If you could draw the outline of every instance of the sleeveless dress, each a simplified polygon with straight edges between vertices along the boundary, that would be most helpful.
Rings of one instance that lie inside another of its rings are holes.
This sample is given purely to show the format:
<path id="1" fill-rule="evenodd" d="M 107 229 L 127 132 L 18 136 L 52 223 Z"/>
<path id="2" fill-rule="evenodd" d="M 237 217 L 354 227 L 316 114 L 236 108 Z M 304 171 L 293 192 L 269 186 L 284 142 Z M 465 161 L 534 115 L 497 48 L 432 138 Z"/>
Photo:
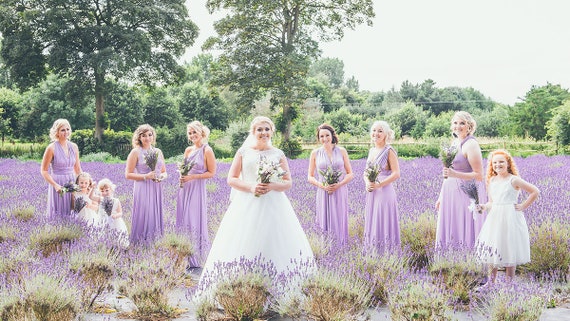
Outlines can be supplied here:
<path id="1" fill-rule="evenodd" d="M 178 190 L 176 213 L 176 230 L 189 232 L 195 245 L 196 250 L 194 255 L 190 258 L 189 267 L 199 267 L 204 256 L 209 242 L 207 214 L 207 204 L 206 179 L 196 179 L 184 184 L 182 188 Z M 196 162 L 188 174 L 201 174 L 207 171 L 204 160 L 204 153 L 207 143 L 203 145 L 188 155 L 187 160 Z"/>
<path id="2" fill-rule="evenodd" d="M 443 182 L 439 197 L 440 205 L 438 214 L 436 234 L 436 247 L 466 247 L 473 248 L 477 236 L 483 221 L 486 216 L 477 214 L 477 219 L 474 221 L 473 214 L 469 208 L 471 202 L 467 194 L 461 190 L 461 186 L 466 180 L 453 177 L 447 177 Z M 461 151 L 461 148 L 465 142 L 471 139 L 476 139 L 470 135 L 460 142 L 459 150 L 454 159 L 451 167 L 456 171 L 466 173 L 471 172 L 472 168 L 467 160 Z M 484 185 L 478 181 L 480 203 L 484 203 Z"/>
<path id="3" fill-rule="evenodd" d="M 385 245 L 394 246 L 400 246 L 400 231 L 399 222 L 398 203 L 394 187 L 392 183 L 367 193 L 365 207 L 365 228 L 364 232 L 366 244 L 379 249 Z M 379 164 L 381 169 L 376 181 L 379 182 L 391 175 L 391 170 L 388 169 L 388 158 L 389 152 L 394 149 L 390 145 L 386 145 L 385 149 L 378 154 L 374 159 L 368 159 L 368 163 Z"/>
<path id="4" fill-rule="evenodd" d="M 98 210 L 98 214 L 104 224 L 110 229 L 116 232 L 118 236 L 119 240 L 119 244 L 124 247 L 128 247 L 129 243 L 128 229 L 124 220 L 123 217 L 113 218 L 112 215 L 117 213 L 117 208 L 120 201 L 116 198 L 112 198 L 113 204 L 110 216 L 105 211 L 101 202 Z"/>
<path id="5" fill-rule="evenodd" d="M 149 179 L 149 180 L 134 181 L 132 216 L 132 223 L 130 241 L 134 244 L 141 242 L 151 242 L 157 237 L 163 235 L 163 188 L 162 183 L 155 182 Z M 135 168 L 135 172 L 141 174 L 146 174 L 152 171 L 144 161 L 144 155 L 146 151 L 139 147 L 139 151 L 138 160 Z M 160 157 L 155 168 L 161 168 L 164 160 Z"/>
<path id="6" fill-rule="evenodd" d="M 530 262 L 530 245 L 528 227 L 523 212 L 515 210 L 514 206 L 518 201 L 520 191 L 515 189 L 512 185 L 513 175 L 509 179 L 498 181 L 492 179 L 489 185 L 489 194 L 493 196 L 492 207 L 477 239 L 476 252 L 480 260 L 484 263 L 491 264 L 497 267 L 510 267 Z"/>
<path id="7" fill-rule="evenodd" d="M 201 284 L 207 283 L 210 292 L 215 283 L 208 279 L 216 275 L 216 266 L 226 263 L 232 263 L 239 262 L 243 259 L 254 261 L 257 257 L 272 264 L 277 273 L 293 270 L 313 260 L 313 253 L 307 238 L 289 200 L 284 192 L 272 191 L 257 198 L 254 194 L 233 189 L 230 204 L 220 224 L 215 238 L 213 242 L 200 279 Z M 265 156 L 268 161 L 277 162 L 284 156 L 283 152 L 276 148 L 260 151 L 247 147 L 242 147 L 238 151 L 242 156 L 242 180 L 253 183 L 257 181 L 257 169 L 260 156 Z"/>
<path id="8" fill-rule="evenodd" d="M 53 158 L 51 164 L 51 169 L 50 174 L 55 182 L 62 186 L 67 183 L 71 182 L 75 182 L 76 177 L 75 176 L 74 168 L 76 161 L 76 153 L 70 142 L 67 143 L 68 157 L 59 142 L 55 141 L 53 144 L 54 152 Z M 71 203 L 72 193 L 66 193 L 62 195 L 58 194 L 54 187 L 48 185 L 47 208 L 47 215 L 51 218 L 60 218 L 69 217 L 71 213 Z"/>
<path id="9" fill-rule="evenodd" d="M 89 196 L 85 194 L 80 192 L 76 192 L 74 196 L 76 205 L 79 200 L 83 200 L 86 205 L 78 212 L 74 210 L 73 212 L 81 219 L 91 226 L 98 227 L 102 226 L 104 223 L 103 218 L 98 212 L 91 208 L 93 202 L 89 197 Z"/>
<path id="10" fill-rule="evenodd" d="M 316 214 L 317 222 L 321 229 L 332 234 L 339 242 L 343 243 L 347 241 L 348 237 L 348 187 L 344 185 L 331 194 L 319 187 L 316 192 Z M 344 160 L 340 149 L 335 146 L 333 150 L 332 158 L 330 158 L 323 147 L 318 148 L 316 154 L 316 160 L 317 180 L 324 181 L 323 177 L 318 171 L 326 171 L 329 166 L 335 170 L 343 172 L 338 181 L 342 180 L 345 174 Z"/>

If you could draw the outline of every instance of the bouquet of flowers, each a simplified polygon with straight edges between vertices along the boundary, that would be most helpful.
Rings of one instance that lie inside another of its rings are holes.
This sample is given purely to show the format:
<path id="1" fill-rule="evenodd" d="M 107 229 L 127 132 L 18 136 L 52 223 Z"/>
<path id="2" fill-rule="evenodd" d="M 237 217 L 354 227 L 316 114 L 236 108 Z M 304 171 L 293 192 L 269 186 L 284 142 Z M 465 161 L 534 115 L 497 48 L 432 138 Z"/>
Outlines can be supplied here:
<path id="1" fill-rule="evenodd" d="M 454 145 L 446 144 L 442 144 L 440 152 L 440 158 L 445 168 L 452 168 L 452 164 L 455 157 L 458 151 L 457 147 Z"/>
<path id="2" fill-rule="evenodd" d="M 381 171 L 381 167 L 378 163 L 368 162 L 364 172 L 367 179 L 372 183 L 376 182 L 377 178 Z"/>
<path id="3" fill-rule="evenodd" d="M 75 213 L 79 213 L 87 204 L 86 200 L 82 197 L 76 197 L 74 200 L 74 209 Z"/>
<path id="4" fill-rule="evenodd" d="M 258 175 L 258 181 L 261 183 L 268 183 L 272 181 L 272 179 L 278 179 L 284 176 L 286 173 L 281 167 L 279 163 L 270 161 L 264 156 L 260 156 L 257 173 Z M 256 197 L 259 197 L 259 194 L 255 194 Z"/>
<path id="5" fill-rule="evenodd" d="M 178 162 L 177 165 L 178 170 L 181 176 L 186 176 L 196 163 L 196 162 L 187 158 L 185 158 L 183 162 Z M 181 181 L 180 185 L 180 188 L 183 188 L 183 183 Z"/>
<path id="6" fill-rule="evenodd" d="M 155 148 L 151 147 L 143 156 L 145 164 L 154 172 L 156 168 L 156 166 L 158 162 L 159 154 L 157 150 Z"/>
<path id="7" fill-rule="evenodd" d="M 332 166 L 328 166 L 326 170 L 319 170 L 318 172 L 323 176 L 324 180 L 324 185 L 330 185 L 338 183 L 342 173 L 341 171 L 333 169 Z"/>
<path id="8" fill-rule="evenodd" d="M 104 197 L 102 201 L 101 200 L 101 205 L 106 214 L 109 216 L 112 214 L 112 211 L 114 203 L 113 198 L 109 197 Z"/>
<path id="9" fill-rule="evenodd" d="M 460 186 L 461 190 L 465 193 L 466 193 L 470 200 L 469 210 L 473 213 L 473 219 L 476 219 L 475 211 L 476 212 L 480 214 L 482 213 L 481 211 L 476 209 L 479 204 L 479 199 L 478 186 L 475 180 L 464 181 Z"/>
<path id="10" fill-rule="evenodd" d="M 70 192 L 77 192 L 81 191 L 80 187 L 72 181 L 68 181 L 70 182 L 64 184 L 60 190 L 58 191 L 59 195 L 63 197 L 64 194 Z"/>

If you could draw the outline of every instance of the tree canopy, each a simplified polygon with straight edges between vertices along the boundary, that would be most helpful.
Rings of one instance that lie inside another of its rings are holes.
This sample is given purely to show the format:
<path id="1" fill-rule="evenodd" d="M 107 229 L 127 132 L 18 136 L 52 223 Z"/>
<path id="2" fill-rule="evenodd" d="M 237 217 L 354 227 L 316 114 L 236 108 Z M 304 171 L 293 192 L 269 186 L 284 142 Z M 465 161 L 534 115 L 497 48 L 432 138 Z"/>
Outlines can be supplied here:
<path id="1" fill-rule="evenodd" d="M 45 77 L 45 70 L 48 68 L 62 75 L 67 75 L 73 79 L 75 85 L 91 90 L 95 96 L 95 136 L 100 140 L 103 128 L 105 85 L 106 78 L 125 79 L 147 83 L 172 81 L 182 74 L 182 69 L 176 61 L 194 41 L 198 32 L 197 26 L 189 19 L 184 0 L 123 0 L 117 1 L 95 0 L 0 0 L 0 31 L 3 35 L 2 56 L 13 78 L 24 88 L 31 85 L 23 80 L 39 81 Z"/>

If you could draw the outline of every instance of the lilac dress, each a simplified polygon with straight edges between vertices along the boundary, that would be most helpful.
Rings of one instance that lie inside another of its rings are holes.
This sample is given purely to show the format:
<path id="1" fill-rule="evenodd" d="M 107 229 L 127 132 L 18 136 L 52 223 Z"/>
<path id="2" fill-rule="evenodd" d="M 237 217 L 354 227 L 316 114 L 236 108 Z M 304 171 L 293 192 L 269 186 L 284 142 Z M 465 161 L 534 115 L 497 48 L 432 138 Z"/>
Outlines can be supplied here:
<path id="1" fill-rule="evenodd" d="M 365 242 L 370 246 L 379 248 L 385 245 L 396 246 L 400 246 L 400 235 L 398 205 L 397 199 L 394 187 L 391 183 L 387 185 L 376 189 L 371 192 L 367 192 L 365 207 Z M 391 170 L 388 169 L 388 158 L 389 152 L 394 149 L 388 144 L 384 150 L 377 155 L 375 159 L 369 159 L 368 162 L 380 165 L 381 170 L 376 181 L 379 182 L 391 175 Z"/>
<path id="2" fill-rule="evenodd" d="M 317 222 L 321 229 L 330 233 L 339 241 L 342 243 L 346 242 L 348 238 L 348 189 L 345 184 L 331 194 L 324 190 L 319 188 L 316 193 L 316 210 Z M 340 148 L 334 146 L 331 159 L 323 147 L 317 148 L 316 161 L 317 176 L 319 181 L 324 181 L 323 177 L 318 171 L 326 171 L 329 166 L 335 170 L 343 172 L 339 180 L 342 180 L 345 174 L 344 160 Z"/>
<path id="3" fill-rule="evenodd" d="M 473 214 L 469 208 L 471 202 L 467 194 L 461 190 L 461 185 L 465 180 L 453 177 L 447 177 L 443 182 L 439 197 L 440 205 L 438 214 L 436 234 L 436 247 L 473 247 L 482 223 L 475 221 L 484 220 L 484 216 L 481 215 L 474 221 Z M 465 138 L 460 144 L 459 151 L 456 155 L 453 161 L 452 166 L 455 171 L 466 173 L 472 172 L 472 168 L 467 160 L 461 151 L 461 148 L 466 141 L 476 138 L 470 135 Z M 479 189 L 480 202 L 483 202 L 482 195 L 484 195 L 482 183 L 478 183 Z"/>
<path id="4" fill-rule="evenodd" d="M 190 267 L 199 267 L 209 242 L 207 219 L 207 204 L 206 179 L 195 179 L 185 183 L 178 193 L 176 212 L 176 228 L 180 231 L 189 231 L 193 241 L 197 246 L 196 254 L 190 258 Z M 195 150 L 189 155 L 187 159 L 196 162 L 188 174 L 201 174 L 207 171 L 204 160 L 204 151 L 207 145 L 207 143 L 202 146 Z"/>
<path id="5" fill-rule="evenodd" d="M 141 242 L 149 242 L 154 240 L 154 238 L 163 234 L 163 188 L 162 183 L 158 183 L 151 180 L 134 181 L 132 216 L 132 227 L 130 237 L 131 243 L 135 244 Z M 146 151 L 139 147 L 139 151 L 138 160 L 135 168 L 135 172 L 141 174 L 146 174 L 152 171 L 146 164 L 143 156 Z M 160 157 L 156 166 L 156 170 L 162 167 L 164 160 Z"/>
<path id="6" fill-rule="evenodd" d="M 67 183 L 72 182 L 74 183 L 76 178 L 74 168 L 76 161 L 76 153 L 71 142 L 67 142 L 68 154 L 67 156 L 60 143 L 56 141 L 53 144 L 54 154 L 51 163 L 51 168 L 50 175 L 56 183 L 62 186 Z M 50 186 L 48 187 L 47 208 L 47 215 L 51 218 L 59 218 L 68 217 L 71 213 L 71 198 L 73 197 L 72 193 L 66 193 L 61 196 L 58 194 L 54 187 Z"/>

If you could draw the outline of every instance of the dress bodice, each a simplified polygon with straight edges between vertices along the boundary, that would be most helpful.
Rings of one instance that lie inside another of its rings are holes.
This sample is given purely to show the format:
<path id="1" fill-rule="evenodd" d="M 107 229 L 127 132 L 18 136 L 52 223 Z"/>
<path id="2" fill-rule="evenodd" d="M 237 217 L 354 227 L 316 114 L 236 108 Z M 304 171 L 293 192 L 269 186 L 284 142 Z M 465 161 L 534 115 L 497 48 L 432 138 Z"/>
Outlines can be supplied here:
<path id="1" fill-rule="evenodd" d="M 463 139 L 460 143 L 460 144 L 458 148 L 458 151 L 452 163 L 452 165 L 453 169 L 459 172 L 467 173 L 472 172 L 472 168 L 468 160 L 463 154 L 461 150 L 462 147 L 465 142 L 471 139 L 475 139 L 474 136 L 470 135 Z"/>
<path id="2" fill-rule="evenodd" d="M 380 166 L 381 172 L 379 173 L 379 177 L 386 177 L 390 175 L 391 175 L 392 171 L 388 167 L 388 159 L 390 150 L 394 150 L 393 149 L 390 145 L 386 145 L 384 149 L 374 156 L 370 154 L 367 160 L 367 164 L 377 164 Z"/>
<path id="3" fill-rule="evenodd" d="M 321 147 L 317 150 L 316 159 L 315 159 L 318 177 L 322 180 L 322 175 L 318 171 L 326 171 L 328 167 L 332 167 L 332 169 L 336 171 L 340 171 L 343 173 L 339 179 L 341 180 L 345 173 L 344 161 L 342 153 L 340 149 L 336 145 L 332 151 L 332 157 L 329 157 L 325 149 Z"/>
<path id="4" fill-rule="evenodd" d="M 53 143 L 54 151 L 54 156 L 51 163 L 52 169 L 52 173 L 58 175 L 65 175 L 74 173 L 74 168 L 76 160 L 75 150 L 73 149 L 72 145 L 69 141 L 67 145 L 68 152 L 66 153 L 60 143 L 56 141 Z"/>
<path id="5" fill-rule="evenodd" d="M 204 160 L 204 155 L 205 147 L 209 145 L 205 144 L 204 144 L 199 148 L 198 148 L 193 151 L 188 155 L 187 160 L 195 162 L 195 163 L 189 173 L 190 174 L 201 174 L 206 172 L 206 168 Z"/>
<path id="6" fill-rule="evenodd" d="M 257 181 L 258 175 L 258 167 L 259 161 L 261 156 L 265 156 L 268 162 L 272 162 L 279 163 L 281 158 L 284 157 L 284 153 L 280 150 L 276 148 L 272 148 L 267 150 L 260 151 L 249 147 L 243 147 L 238 150 L 242 156 L 242 170 L 241 174 L 244 181 L 249 182 L 253 182 Z"/>
<path id="7" fill-rule="evenodd" d="M 512 185 L 512 180 L 515 176 L 512 176 L 508 179 L 498 181 L 495 176 L 495 178 L 489 185 L 489 195 L 493 195 L 493 205 L 505 205 L 516 204 L 518 201 L 520 190 L 515 189 Z"/>

